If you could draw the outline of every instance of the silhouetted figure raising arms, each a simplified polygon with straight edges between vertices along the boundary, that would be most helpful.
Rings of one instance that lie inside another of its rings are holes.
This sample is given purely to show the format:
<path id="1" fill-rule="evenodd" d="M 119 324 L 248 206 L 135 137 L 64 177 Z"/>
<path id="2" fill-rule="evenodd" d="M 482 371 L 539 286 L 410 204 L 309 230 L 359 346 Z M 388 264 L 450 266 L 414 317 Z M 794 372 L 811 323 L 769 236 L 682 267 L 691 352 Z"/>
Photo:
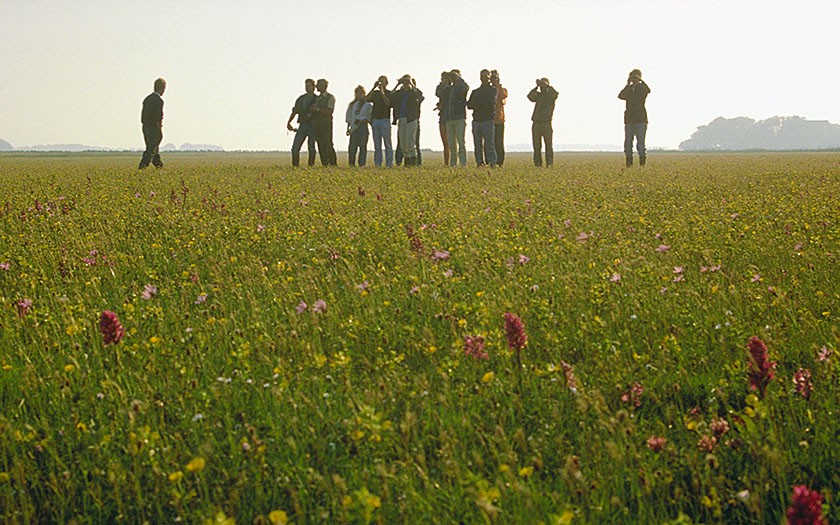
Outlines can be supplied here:
<path id="1" fill-rule="evenodd" d="M 321 164 L 325 166 L 333 166 L 337 165 L 337 158 L 333 143 L 333 115 L 336 101 L 334 96 L 327 92 L 328 81 L 324 79 L 319 79 L 315 85 L 319 93 L 314 106 L 315 119 L 314 120 L 316 135 Z"/>
<path id="2" fill-rule="evenodd" d="M 391 93 L 387 90 L 388 78 L 382 74 L 378 79 L 365 99 L 373 104 L 371 125 L 374 144 L 374 162 L 376 167 L 381 167 L 383 161 L 382 154 L 383 144 L 384 146 L 386 167 L 393 167 L 394 154 L 392 145 L 391 126 L 391 103 L 389 97 Z"/>
<path id="3" fill-rule="evenodd" d="M 545 162 L 547 167 L 552 166 L 554 157 L 553 146 L 553 136 L 552 119 L 558 92 L 551 86 L 547 78 L 536 79 L 536 87 L 529 92 L 528 99 L 535 103 L 532 119 L 532 139 L 534 151 L 534 166 L 542 166 L 542 159 L 541 148 L 543 141 L 546 149 Z"/>
<path id="4" fill-rule="evenodd" d="M 445 71 L 441 75 L 441 80 L 437 87 L 435 92 L 438 102 L 435 109 L 439 112 L 439 130 L 443 146 L 444 165 L 448 166 L 450 161 L 450 150 L 447 135 L 447 125 L 448 115 L 449 95 L 452 84 L 449 73 Z"/>
<path id="5" fill-rule="evenodd" d="M 364 87 L 360 85 L 355 88 L 354 95 L 354 99 L 348 106 L 346 114 L 347 134 L 350 138 L 348 151 L 349 165 L 354 167 L 356 160 L 356 155 L 358 150 L 358 164 L 361 168 L 366 165 L 367 146 L 369 135 L 368 125 L 370 122 L 373 109 L 372 103 L 366 101 L 366 96 Z"/>
<path id="6" fill-rule="evenodd" d="M 407 74 L 400 78 L 400 88 L 391 93 L 390 98 L 394 113 L 394 119 L 398 128 L 398 140 L 405 162 L 406 166 L 418 166 L 418 133 L 420 109 L 420 105 L 424 99 L 422 92 L 417 88 L 410 75 Z"/>
<path id="7" fill-rule="evenodd" d="M 480 71 L 481 85 L 472 92 L 466 106 L 473 110 L 472 133 L 473 131 L 476 164 L 480 167 L 487 165 L 494 167 L 496 163 L 495 134 L 494 123 L 497 91 L 490 83 L 490 71 L 486 69 Z"/>
<path id="8" fill-rule="evenodd" d="M 645 143 L 648 120 L 645 104 L 647 95 L 650 93 L 650 89 L 642 79 L 642 74 L 639 69 L 635 69 L 630 72 L 626 85 L 619 94 L 618 98 L 626 101 L 626 107 L 624 115 L 625 133 L 624 150 L 627 168 L 633 165 L 633 141 L 635 137 L 640 166 L 646 165 L 646 148 Z"/>
<path id="9" fill-rule="evenodd" d="M 448 77 L 451 84 L 449 91 L 448 106 L 446 129 L 450 153 L 450 160 L 449 164 L 452 168 L 458 163 L 461 167 L 465 167 L 467 163 L 467 155 L 465 145 L 466 113 L 466 98 L 469 87 L 462 78 L 459 70 L 453 68 Z"/>
<path id="10" fill-rule="evenodd" d="M 296 167 L 300 164 L 300 152 L 304 139 L 307 143 L 308 155 L 308 166 L 314 166 L 316 150 L 315 152 L 316 132 L 314 122 L 314 107 L 317 97 L 314 92 L 315 90 L 315 81 L 311 79 L 306 79 L 305 84 L 305 93 L 299 97 L 297 99 L 287 122 L 287 129 L 295 133 L 292 149 L 292 165 Z M 297 114 L 298 120 L 298 128 L 292 127 L 292 121 Z"/>
<path id="11" fill-rule="evenodd" d="M 139 169 L 143 169 L 151 163 L 158 168 L 162 168 L 163 164 L 159 152 L 159 147 L 163 137 L 162 131 L 163 109 L 164 104 L 162 97 L 166 88 L 166 81 L 162 78 L 157 78 L 154 83 L 153 92 L 146 97 L 143 102 L 141 116 L 141 121 L 145 144 L 145 150 L 139 165 Z"/>

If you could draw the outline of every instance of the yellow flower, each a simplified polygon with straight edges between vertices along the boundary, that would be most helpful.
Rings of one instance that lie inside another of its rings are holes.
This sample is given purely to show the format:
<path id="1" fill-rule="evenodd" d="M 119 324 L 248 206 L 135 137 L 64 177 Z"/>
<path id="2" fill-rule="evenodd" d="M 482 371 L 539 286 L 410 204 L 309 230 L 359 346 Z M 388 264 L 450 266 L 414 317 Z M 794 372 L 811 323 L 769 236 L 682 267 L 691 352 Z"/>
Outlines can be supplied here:
<path id="1" fill-rule="evenodd" d="M 493 381 L 495 377 L 495 375 L 493 371 L 488 371 L 490 372 L 485 373 L 482 378 L 482 382 L 487 384 Z"/>
<path id="2" fill-rule="evenodd" d="M 270 512 L 268 517 L 271 524 L 274 525 L 286 525 L 288 522 L 288 517 L 286 512 L 282 510 L 275 510 Z"/>
<path id="3" fill-rule="evenodd" d="M 205 459 L 201 457 L 196 457 L 189 462 L 186 466 L 186 470 L 190 472 L 198 472 L 202 471 L 205 467 L 206 463 Z"/>
<path id="4" fill-rule="evenodd" d="M 172 482 L 176 483 L 182 479 L 184 475 L 182 471 L 179 471 L 181 470 L 170 473 L 168 476 L 169 481 Z"/>
<path id="5" fill-rule="evenodd" d="M 532 476 L 534 468 L 530 466 L 526 467 L 524 467 L 519 470 L 519 476 L 523 478 L 528 478 Z"/>
<path id="6" fill-rule="evenodd" d="M 71 373 L 75 370 L 75 366 L 72 364 L 68 364 L 64 366 L 64 371 L 67 373 Z"/>

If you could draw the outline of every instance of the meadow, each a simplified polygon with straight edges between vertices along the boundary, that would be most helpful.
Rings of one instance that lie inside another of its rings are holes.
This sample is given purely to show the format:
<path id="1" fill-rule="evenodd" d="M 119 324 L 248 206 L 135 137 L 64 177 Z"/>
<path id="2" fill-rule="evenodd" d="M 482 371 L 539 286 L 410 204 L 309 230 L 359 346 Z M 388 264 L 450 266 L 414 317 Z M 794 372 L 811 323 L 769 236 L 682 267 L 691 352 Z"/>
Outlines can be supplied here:
<path id="1" fill-rule="evenodd" d="M 7 523 L 546 523 L 785 523 L 796 487 L 805 486 L 829 523 L 840 523 L 840 263 L 840 153 L 812 154 L 651 154 L 648 167 L 625 170 L 621 154 L 558 154 L 553 170 L 533 168 L 526 155 L 512 155 L 504 169 L 449 170 L 437 155 L 424 155 L 425 167 L 388 170 L 339 168 L 292 169 L 283 154 L 165 154 L 166 169 L 136 171 L 139 155 L 0 155 L 0 521 Z"/>

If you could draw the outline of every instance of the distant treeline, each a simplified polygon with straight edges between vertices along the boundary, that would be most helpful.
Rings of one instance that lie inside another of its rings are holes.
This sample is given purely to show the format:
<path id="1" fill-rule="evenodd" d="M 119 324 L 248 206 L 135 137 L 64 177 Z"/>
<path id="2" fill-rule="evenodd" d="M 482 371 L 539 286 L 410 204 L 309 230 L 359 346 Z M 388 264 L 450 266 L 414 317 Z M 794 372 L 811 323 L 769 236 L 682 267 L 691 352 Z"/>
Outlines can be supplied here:
<path id="1" fill-rule="evenodd" d="M 679 149 L 684 151 L 713 150 L 763 151 L 770 150 L 823 150 L 840 148 L 840 126 L 826 121 L 811 121 L 798 116 L 782 117 L 778 116 L 759 121 L 744 117 L 728 119 L 720 117 L 704 126 L 700 126 L 689 139 L 680 144 Z"/>

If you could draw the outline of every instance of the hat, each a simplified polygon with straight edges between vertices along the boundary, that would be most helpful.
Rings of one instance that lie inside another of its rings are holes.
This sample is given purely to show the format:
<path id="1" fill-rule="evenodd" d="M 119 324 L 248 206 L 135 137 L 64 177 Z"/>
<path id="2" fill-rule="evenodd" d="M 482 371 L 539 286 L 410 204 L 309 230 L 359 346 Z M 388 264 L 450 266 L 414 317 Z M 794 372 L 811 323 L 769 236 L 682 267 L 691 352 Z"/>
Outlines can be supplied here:
<path id="1" fill-rule="evenodd" d="M 408 74 L 404 74 L 398 81 L 398 82 L 402 82 L 408 80 L 410 81 L 411 80 L 411 76 Z"/>
<path id="2" fill-rule="evenodd" d="M 539 79 L 546 84 L 550 84 L 549 79 L 545 77 Z"/>

